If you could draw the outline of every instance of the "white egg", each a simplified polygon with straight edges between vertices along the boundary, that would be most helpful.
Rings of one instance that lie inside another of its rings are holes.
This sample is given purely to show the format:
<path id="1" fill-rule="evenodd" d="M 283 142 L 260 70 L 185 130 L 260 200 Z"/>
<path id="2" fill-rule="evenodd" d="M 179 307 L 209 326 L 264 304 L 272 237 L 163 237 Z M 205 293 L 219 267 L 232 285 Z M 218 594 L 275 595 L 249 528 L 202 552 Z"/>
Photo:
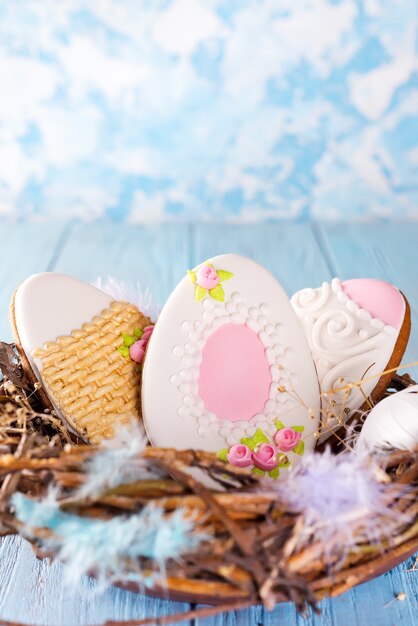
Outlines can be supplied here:
<path id="1" fill-rule="evenodd" d="M 409 450 L 413 451 L 418 445 L 418 385 L 415 385 L 385 398 L 372 409 L 366 418 L 356 444 L 359 449 L 381 450 L 390 449 Z"/>

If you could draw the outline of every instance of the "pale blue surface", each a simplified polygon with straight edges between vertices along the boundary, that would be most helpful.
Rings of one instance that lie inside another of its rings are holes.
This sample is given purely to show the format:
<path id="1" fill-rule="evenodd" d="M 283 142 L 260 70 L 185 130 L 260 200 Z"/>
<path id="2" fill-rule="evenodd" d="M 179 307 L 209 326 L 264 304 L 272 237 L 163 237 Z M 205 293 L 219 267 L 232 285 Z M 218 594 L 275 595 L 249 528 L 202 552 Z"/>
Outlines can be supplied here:
<path id="1" fill-rule="evenodd" d="M 150 0 L 55 1 L 20 0 L 0 3 L 0 214 L 38 218 L 109 217 L 117 221 L 204 220 L 216 219 L 252 221 L 298 216 L 361 218 L 373 215 L 417 218 L 418 145 L 417 0 Z"/>
<path id="2" fill-rule="evenodd" d="M 149 285 L 156 299 L 162 303 L 186 269 L 215 254 L 230 251 L 249 255 L 266 265 L 277 277 L 289 293 L 306 286 L 315 286 L 335 275 L 345 278 L 364 276 L 380 277 L 397 284 L 407 296 L 411 304 L 414 329 L 405 362 L 415 360 L 418 355 L 418 284 L 416 277 L 418 262 L 418 225 L 336 225 L 282 223 L 256 226 L 196 225 L 133 226 L 104 223 L 39 225 L 22 223 L 18 227 L 0 223 L 2 237 L 0 272 L 0 336 L 8 339 L 7 308 L 9 299 L 17 283 L 31 273 L 47 269 L 67 272 L 89 281 L 108 273 L 120 278 L 142 281 L 143 286 Z M 150 599 L 112 588 L 102 596 L 90 596 L 95 583 L 86 579 L 78 590 L 64 584 L 62 565 L 35 561 L 30 546 L 14 537 L 0 541 L 0 625 L 6 619 L 52 626 L 66 626 L 96 624 L 112 619 L 137 619 L 147 616 L 158 616 L 189 609 L 188 605 Z M 321 615 L 303 619 L 290 604 L 279 605 L 271 614 L 259 607 L 211 619 L 182 622 L 184 626 L 276 626 L 282 624 L 293 626 L 418 626 L 418 570 L 410 571 L 415 559 L 411 559 L 390 573 L 352 590 L 338 598 L 321 602 Z M 401 591 L 406 594 L 406 601 L 392 601 Z"/>

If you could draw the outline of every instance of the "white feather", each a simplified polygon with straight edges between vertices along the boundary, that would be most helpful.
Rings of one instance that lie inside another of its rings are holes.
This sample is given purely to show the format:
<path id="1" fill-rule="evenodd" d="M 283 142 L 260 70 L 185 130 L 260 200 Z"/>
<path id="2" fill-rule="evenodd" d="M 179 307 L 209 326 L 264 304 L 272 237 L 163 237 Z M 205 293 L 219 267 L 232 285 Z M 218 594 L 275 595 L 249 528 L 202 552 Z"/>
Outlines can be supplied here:
<path id="1" fill-rule="evenodd" d="M 395 393 L 381 401 L 371 410 L 364 423 L 356 444 L 357 449 L 362 448 L 373 450 L 397 449 L 402 450 L 414 450 L 418 445 L 418 384 L 396 393 Z"/>

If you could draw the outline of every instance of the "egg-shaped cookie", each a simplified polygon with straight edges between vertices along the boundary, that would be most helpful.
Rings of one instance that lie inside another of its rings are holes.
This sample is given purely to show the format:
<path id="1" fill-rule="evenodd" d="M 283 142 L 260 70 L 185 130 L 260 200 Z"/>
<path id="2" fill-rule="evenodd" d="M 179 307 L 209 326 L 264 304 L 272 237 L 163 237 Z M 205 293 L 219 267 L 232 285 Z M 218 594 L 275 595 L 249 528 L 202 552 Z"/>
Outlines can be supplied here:
<path id="1" fill-rule="evenodd" d="M 34 275 L 25 280 L 15 291 L 10 308 L 10 319 L 15 342 L 21 357 L 23 366 L 33 382 L 39 381 L 43 385 L 40 394 L 45 404 L 67 423 L 73 431 L 93 444 L 114 436 L 117 426 L 133 419 L 140 420 L 140 400 L 139 396 L 141 365 L 130 356 L 140 352 L 136 348 L 151 321 L 132 304 L 117 301 L 99 289 L 69 276 L 52 272 Z"/>
<path id="2" fill-rule="evenodd" d="M 410 309 L 407 301 L 401 292 L 391 284 L 377 279 L 354 279 L 343 281 L 335 277 L 330 283 L 324 282 L 320 288 L 307 288 L 295 293 L 291 300 L 294 309 L 301 323 L 310 346 L 317 370 L 321 391 L 322 404 L 321 421 L 321 443 L 347 421 L 354 412 L 368 409 L 382 397 L 392 378 L 393 371 L 400 363 L 407 345 L 410 332 Z"/>
<path id="3" fill-rule="evenodd" d="M 277 477 L 281 469 L 297 459 L 307 449 L 313 449 L 319 421 L 319 387 L 309 347 L 300 324 L 282 287 L 267 270 L 252 260 L 235 254 L 226 254 L 208 260 L 187 273 L 172 293 L 162 310 L 150 341 L 144 364 L 142 384 L 142 406 L 144 423 L 151 443 L 159 447 L 192 448 L 217 452 L 221 458 L 233 464 Z"/>

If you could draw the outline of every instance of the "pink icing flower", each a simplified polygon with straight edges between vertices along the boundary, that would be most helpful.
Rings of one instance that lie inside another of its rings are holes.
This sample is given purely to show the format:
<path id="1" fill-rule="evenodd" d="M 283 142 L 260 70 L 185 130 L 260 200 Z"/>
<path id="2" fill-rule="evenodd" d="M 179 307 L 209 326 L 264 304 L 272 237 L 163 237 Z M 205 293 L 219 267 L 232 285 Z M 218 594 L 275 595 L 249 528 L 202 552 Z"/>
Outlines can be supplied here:
<path id="1" fill-rule="evenodd" d="M 143 334 L 141 338 L 141 340 L 145 340 L 148 341 L 153 331 L 154 327 L 155 326 L 151 325 L 144 328 Z"/>
<path id="2" fill-rule="evenodd" d="M 252 454 L 252 459 L 255 465 L 260 469 L 266 471 L 272 470 L 277 467 L 279 463 L 278 454 L 276 447 L 268 443 L 262 443 Z"/>
<path id="3" fill-rule="evenodd" d="M 287 427 L 279 430 L 275 435 L 274 440 L 276 444 L 281 451 L 286 452 L 291 451 L 299 442 L 301 438 L 301 433 L 295 431 L 291 428 Z"/>
<path id="4" fill-rule="evenodd" d="M 132 360 L 138 363 L 142 363 L 145 355 L 145 350 L 147 342 L 142 339 L 140 339 L 130 346 L 129 351 L 130 356 Z"/>
<path id="5" fill-rule="evenodd" d="M 134 361 L 138 363 L 142 363 L 145 355 L 147 344 L 155 326 L 147 326 L 144 330 L 141 339 L 140 339 L 130 346 L 129 350 L 130 358 Z"/>
<path id="6" fill-rule="evenodd" d="M 240 467 L 246 467 L 253 464 L 250 448 L 244 444 L 237 444 L 232 446 L 226 456 L 230 464 Z"/>
<path id="7" fill-rule="evenodd" d="M 207 265 L 203 265 L 197 270 L 196 275 L 196 284 L 203 288 L 210 290 L 216 287 L 219 283 L 220 279 L 215 269 Z"/>

